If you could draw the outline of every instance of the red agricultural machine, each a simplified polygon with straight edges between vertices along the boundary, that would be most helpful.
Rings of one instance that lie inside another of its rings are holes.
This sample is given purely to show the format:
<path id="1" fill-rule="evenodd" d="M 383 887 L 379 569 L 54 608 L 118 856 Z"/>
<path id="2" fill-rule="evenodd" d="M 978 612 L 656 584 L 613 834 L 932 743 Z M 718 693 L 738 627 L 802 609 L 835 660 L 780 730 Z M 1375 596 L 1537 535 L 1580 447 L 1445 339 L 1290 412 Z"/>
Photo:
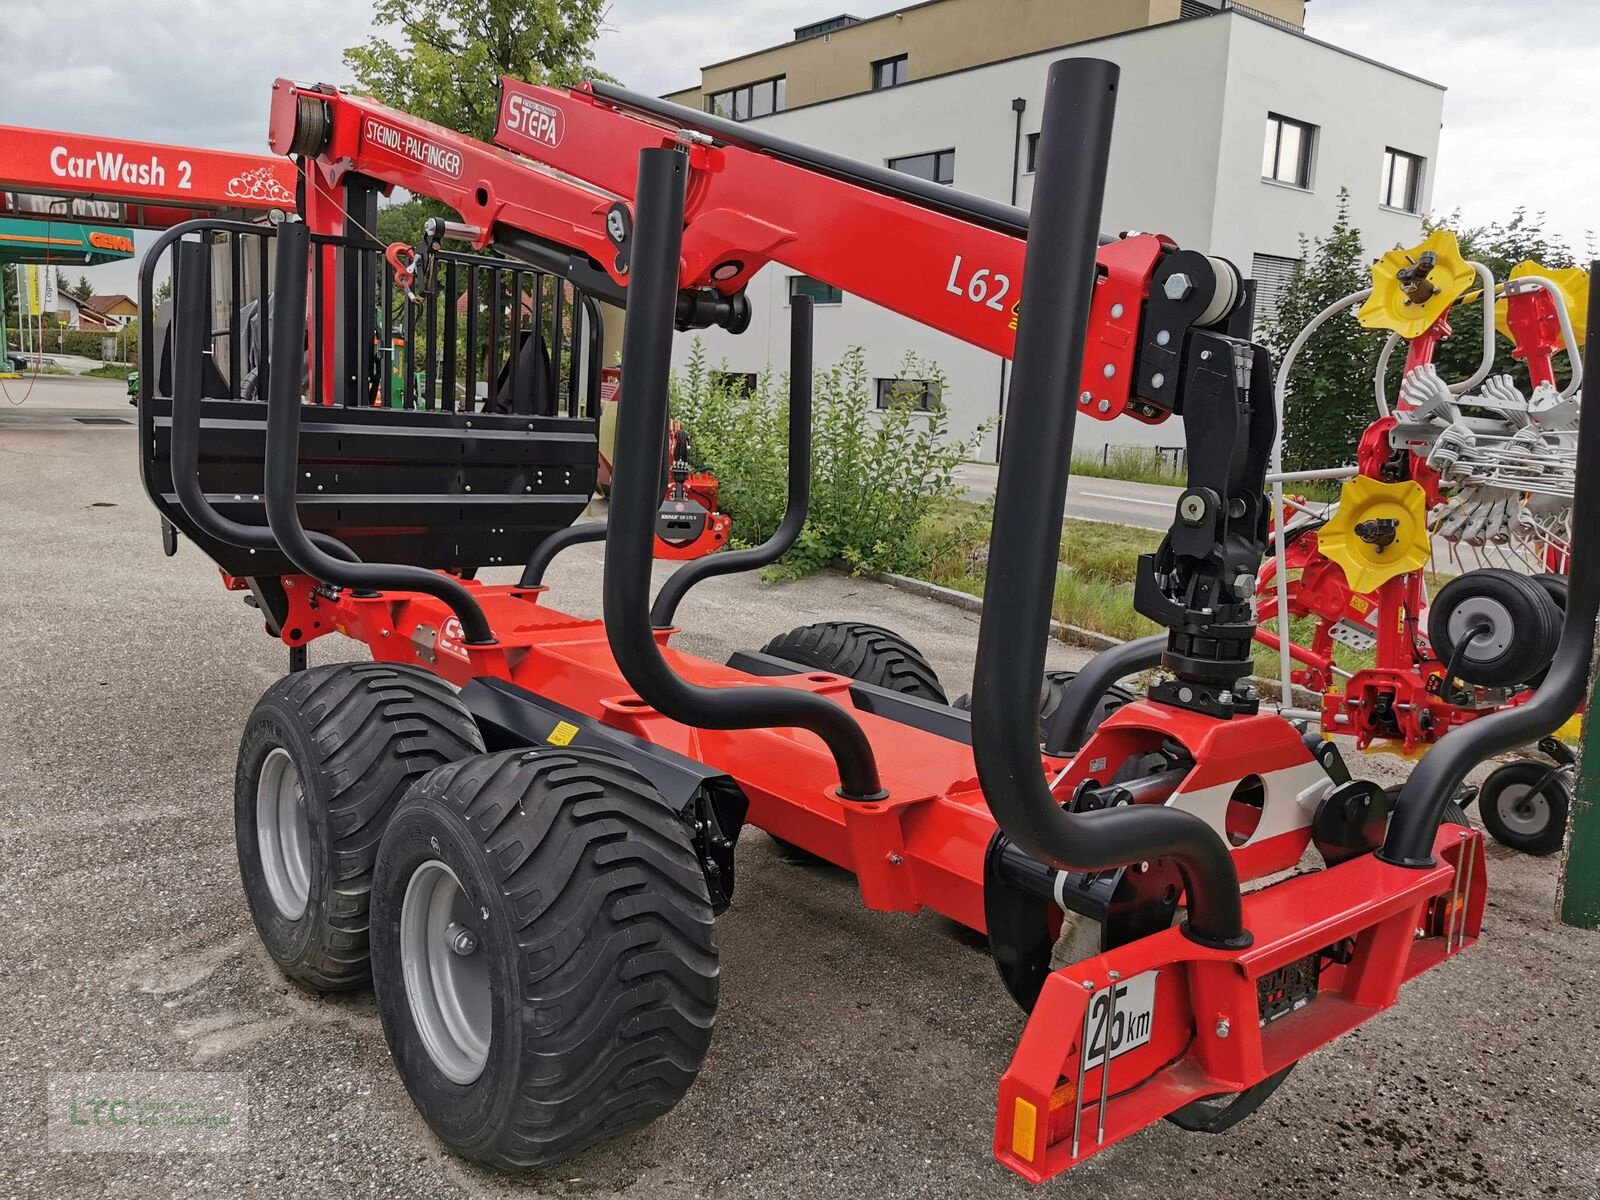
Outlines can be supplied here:
<path id="1" fill-rule="evenodd" d="M 870 909 L 937 912 L 986 935 L 1005 988 L 1032 1015 L 1000 1087 L 993 1151 L 1010 1170 L 1040 1182 L 1161 1118 L 1213 1132 L 1250 1114 L 1304 1056 L 1396 1002 L 1402 985 L 1477 941 L 1486 899 L 1482 840 L 1447 803 L 1464 772 L 1490 752 L 1559 725 L 1585 684 L 1600 579 L 1580 538 L 1561 656 L 1534 700 L 1445 737 L 1397 796 L 1356 781 L 1248 688 L 1254 583 L 1269 535 L 1263 481 L 1275 431 L 1272 364 L 1240 334 L 1241 281 L 1230 266 L 1152 235 L 1096 236 L 1119 73 L 1110 63 L 1069 59 L 1050 68 L 1032 215 L 597 82 L 565 92 L 504 80 L 497 150 L 325 86 L 276 85 L 271 143 L 303 168 L 303 216 L 266 231 L 204 221 L 174 230 L 147 260 L 144 294 L 163 252 L 176 260 L 171 394 L 148 382 L 139 403 L 143 477 L 154 505 L 240 584 L 290 648 L 336 632 L 366 645 L 375 661 L 295 670 L 265 693 L 243 732 L 234 799 L 241 871 L 261 940 L 289 977 L 318 990 L 373 984 L 396 1067 L 429 1126 L 457 1152 L 502 1170 L 536 1167 L 661 1116 L 692 1084 L 710 1047 L 719 984 L 716 920 L 732 903 L 740 831 L 752 825 L 853 872 Z M 686 563 L 650 598 L 673 330 L 747 322 L 746 281 L 777 261 L 1014 359 L 971 713 L 944 705 L 932 672 L 903 638 L 855 623 L 810 625 L 719 665 L 673 646 L 677 605 L 697 580 L 773 561 L 799 534 L 809 500 L 811 307 L 794 301 L 787 516 L 763 546 Z M 1192 465 L 1169 535 L 1139 569 L 1137 606 L 1163 624 L 1163 675 L 1146 696 L 1104 714 L 1097 677 L 1119 674 L 1116 654 L 1064 689 L 1042 743 L 1038 698 L 1074 425 L 1078 413 L 1184 420 Z M 453 381 L 455 294 L 511 272 L 537 275 L 549 322 L 511 338 L 508 410 L 430 384 L 413 408 L 365 405 L 366 328 L 385 249 L 367 237 L 378 190 L 390 184 L 447 201 L 475 254 L 439 250 L 444 302 L 416 345 L 441 361 L 425 378 Z M 601 621 L 565 614 L 540 577 L 593 488 L 599 379 L 592 298 L 627 306 Z M 236 251 L 274 264 L 263 391 L 247 400 L 211 370 L 208 255 Z M 1066 913 L 1099 923 L 1100 953 L 1059 966 L 1054 947 Z M 478 568 L 527 563 L 515 585 L 469 579 Z M 1584 461 L 1600 458 L 1599 425 L 1585 433 Z"/>
<path id="2" fill-rule="evenodd" d="M 1453 728 L 1530 700 L 1556 654 L 1568 589 L 1565 567 L 1569 542 L 1583 323 L 1589 280 L 1580 269 L 1549 270 L 1529 261 L 1498 285 L 1486 266 L 1463 259 L 1453 233 L 1436 229 L 1420 246 L 1387 254 L 1372 268 L 1373 285 L 1326 308 L 1293 340 L 1282 366 L 1284 373 L 1325 321 L 1345 317 L 1358 301 L 1362 324 L 1391 332 L 1373 378 L 1379 412 L 1360 438 L 1354 469 L 1304 472 L 1274 480 L 1347 475 L 1337 504 L 1319 513 L 1297 500 L 1285 501 L 1284 538 L 1257 578 L 1258 618 L 1278 628 L 1256 630 L 1256 639 L 1280 653 L 1282 683 L 1309 688 L 1321 697 L 1317 720 L 1325 733 L 1353 735 L 1359 748 L 1388 746 L 1410 757 L 1424 752 Z M 1552 736 L 1538 743 L 1551 762 L 1521 760 L 1498 767 L 1476 792 L 1486 827 L 1502 843 L 1530 853 L 1553 854 L 1564 840 L 1575 755 Z M 1447 384 L 1433 364 L 1458 304 L 1481 298 L 1484 356 L 1472 377 Z M 1531 392 L 1525 397 L 1509 376 L 1489 377 L 1495 355 L 1497 323 L 1529 370 Z M 1435 542 L 1449 549 L 1460 570 L 1430 597 L 1426 572 L 1435 562 Z M 1407 351 L 1397 402 L 1391 405 L 1385 366 L 1403 338 Z M 1335 663 L 1335 645 L 1373 654 L 1372 661 L 1344 671 Z M 1310 638 L 1283 645 L 1284 617 L 1310 620 Z M 1571 365 L 1568 384 L 1559 385 L 1553 358 L 1564 350 Z"/>

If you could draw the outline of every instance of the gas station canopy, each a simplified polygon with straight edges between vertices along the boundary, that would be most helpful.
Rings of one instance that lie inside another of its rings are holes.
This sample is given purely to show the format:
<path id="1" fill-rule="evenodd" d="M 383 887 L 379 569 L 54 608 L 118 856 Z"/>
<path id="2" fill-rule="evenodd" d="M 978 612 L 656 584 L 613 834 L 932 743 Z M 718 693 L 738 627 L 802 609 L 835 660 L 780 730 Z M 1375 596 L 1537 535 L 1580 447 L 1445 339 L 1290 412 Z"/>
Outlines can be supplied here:
<path id="1" fill-rule="evenodd" d="M 49 220 L 0 218 L 0 264 L 57 264 L 63 266 L 85 266 L 100 265 L 132 258 L 135 251 L 134 242 L 128 232 L 75 223 Z"/>

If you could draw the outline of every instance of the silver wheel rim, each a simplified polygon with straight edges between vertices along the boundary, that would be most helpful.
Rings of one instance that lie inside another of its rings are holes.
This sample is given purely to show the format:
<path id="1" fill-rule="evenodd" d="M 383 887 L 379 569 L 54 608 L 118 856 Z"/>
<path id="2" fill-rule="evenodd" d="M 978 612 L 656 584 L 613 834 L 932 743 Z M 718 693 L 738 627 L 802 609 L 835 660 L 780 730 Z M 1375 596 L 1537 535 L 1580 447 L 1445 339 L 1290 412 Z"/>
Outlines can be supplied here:
<path id="1" fill-rule="evenodd" d="M 1543 832 L 1551 818 L 1550 804 L 1542 791 L 1524 783 L 1512 783 L 1501 789 L 1496 799 L 1496 810 L 1505 826 L 1514 833 L 1525 836 L 1534 836 Z"/>
<path id="2" fill-rule="evenodd" d="M 481 1075 L 488 1057 L 492 1019 L 492 1004 L 488 962 L 478 931 L 478 912 L 473 910 L 453 870 L 440 860 L 430 860 L 418 868 L 408 882 L 400 913 L 400 956 L 412 1018 L 433 1064 L 451 1081 L 465 1086 Z"/>
<path id="3" fill-rule="evenodd" d="M 275 746 L 266 756 L 259 775 L 256 802 L 256 827 L 259 853 L 266 885 L 275 906 L 286 919 L 296 921 L 304 915 L 309 903 L 310 879 L 310 833 L 303 792 L 296 768 L 287 749 Z"/>

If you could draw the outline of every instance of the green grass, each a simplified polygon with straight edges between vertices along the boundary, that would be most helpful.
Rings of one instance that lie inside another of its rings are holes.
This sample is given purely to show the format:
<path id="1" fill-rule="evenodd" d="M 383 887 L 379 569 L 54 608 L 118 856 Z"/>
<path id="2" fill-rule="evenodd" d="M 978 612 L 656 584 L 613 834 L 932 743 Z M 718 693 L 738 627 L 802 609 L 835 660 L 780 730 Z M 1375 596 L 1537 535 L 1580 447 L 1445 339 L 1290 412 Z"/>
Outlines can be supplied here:
<path id="1" fill-rule="evenodd" d="M 1123 446 L 1108 448 L 1104 455 L 1083 454 L 1073 456 L 1071 467 L 1072 475 L 1175 486 L 1183 486 L 1185 478 L 1172 457 L 1160 454 L 1151 448 Z"/>
<path id="2" fill-rule="evenodd" d="M 81 373 L 85 377 L 115 379 L 126 380 L 136 368 L 131 365 L 108 363 Z"/>

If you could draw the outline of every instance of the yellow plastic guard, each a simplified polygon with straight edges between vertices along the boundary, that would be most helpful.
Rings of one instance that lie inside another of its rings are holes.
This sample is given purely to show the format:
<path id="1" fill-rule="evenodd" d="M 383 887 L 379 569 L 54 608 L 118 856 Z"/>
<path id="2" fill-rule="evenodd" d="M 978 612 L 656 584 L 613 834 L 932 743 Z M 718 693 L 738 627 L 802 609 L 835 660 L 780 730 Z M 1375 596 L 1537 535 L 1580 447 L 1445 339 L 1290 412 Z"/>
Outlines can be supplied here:
<path id="1" fill-rule="evenodd" d="M 1336 514 L 1318 533 L 1318 547 L 1327 558 L 1341 566 L 1353 591 L 1369 594 L 1390 579 L 1425 566 L 1430 556 L 1430 543 L 1426 523 L 1426 497 L 1423 488 L 1413 481 L 1383 483 L 1365 476 L 1354 476 L 1343 485 Z"/>
<path id="2" fill-rule="evenodd" d="M 1441 229 L 1433 232 L 1421 243 L 1413 248 L 1391 250 L 1371 267 L 1373 291 L 1357 313 L 1358 321 L 1366 328 L 1393 330 L 1408 340 L 1421 335 L 1471 287 L 1476 277 L 1474 270 L 1461 255 L 1455 233 Z M 1432 252 L 1435 262 L 1421 291 L 1432 292 L 1419 302 L 1409 297 L 1400 277 L 1401 271 L 1416 266 L 1424 254 Z"/>
<path id="3" fill-rule="evenodd" d="M 1589 285 L 1589 274 L 1581 268 L 1546 268 L 1532 260 L 1525 260 L 1510 270 L 1509 279 L 1517 279 L 1532 276 L 1544 277 L 1556 285 L 1563 295 L 1579 347 L 1585 344 Z M 1496 326 L 1501 335 L 1511 340 L 1513 336 L 1507 324 L 1507 301 L 1502 297 L 1495 305 Z"/>

